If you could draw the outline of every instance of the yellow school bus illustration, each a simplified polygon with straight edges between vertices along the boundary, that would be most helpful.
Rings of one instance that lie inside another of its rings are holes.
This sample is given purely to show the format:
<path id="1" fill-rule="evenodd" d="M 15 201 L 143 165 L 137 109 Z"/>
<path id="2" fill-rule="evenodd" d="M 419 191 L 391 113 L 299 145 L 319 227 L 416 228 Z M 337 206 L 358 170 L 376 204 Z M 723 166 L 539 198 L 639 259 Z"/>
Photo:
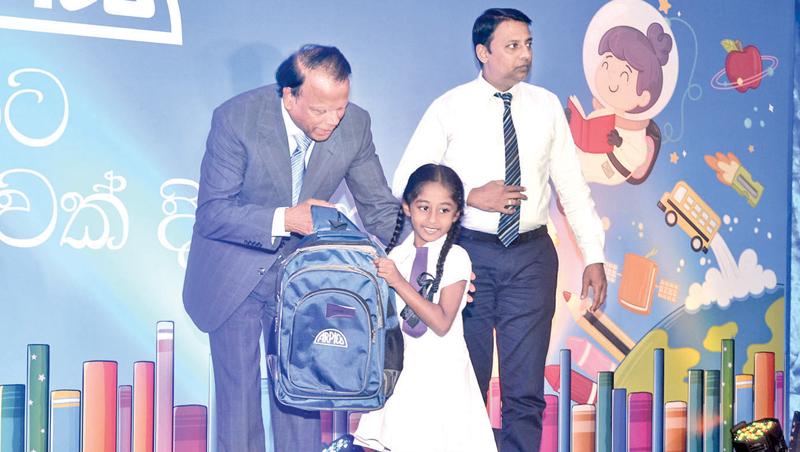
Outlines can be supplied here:
<path id="1" fill-rule="evenodd" d="M 665 212 L 665 223 L 671 227 L 678 225 L 691 238 L 690 243 L 692 250 L 696 252 L 702 250 L 704 254 L 708 252 L 708 245 L 717 233 L 720 225 L 720 218 L 697 194 L 685 181 L 678 181 L 672 191 L 663 195 L 657 204 L 660 209 Z"/>

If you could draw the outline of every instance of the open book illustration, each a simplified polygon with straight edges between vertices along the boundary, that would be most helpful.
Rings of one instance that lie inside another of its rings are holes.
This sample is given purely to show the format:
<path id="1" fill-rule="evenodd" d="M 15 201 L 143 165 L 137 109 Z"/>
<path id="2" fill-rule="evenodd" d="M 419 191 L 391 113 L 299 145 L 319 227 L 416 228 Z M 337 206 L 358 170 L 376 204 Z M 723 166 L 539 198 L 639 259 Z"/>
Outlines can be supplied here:
<path id="1" fill-rule="evenodd" d="M 574 143 L 584 152 L 601 154 L 613 151 L 613 146 L 608 143 L 608 133 L 615 128 L 615 114 L 608 109 L 603 109 L 594 111 L 587 117 L 578 99 L 573 95 L 568 98 L 567 106 L 570 111 L 570 115 L 569 126 L 571 130 Z"/>

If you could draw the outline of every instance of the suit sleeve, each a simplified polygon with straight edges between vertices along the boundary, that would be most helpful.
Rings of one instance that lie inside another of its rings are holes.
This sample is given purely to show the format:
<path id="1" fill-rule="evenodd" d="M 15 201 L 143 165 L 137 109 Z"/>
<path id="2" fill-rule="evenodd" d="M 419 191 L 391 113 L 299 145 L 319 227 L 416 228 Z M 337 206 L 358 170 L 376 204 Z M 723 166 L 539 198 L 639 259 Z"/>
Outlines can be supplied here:
<path id="1" fill-rule="evenodd" d="M 281 241 L 272 239 L 272 223 L 276 206 L 264 206 L 242 202 L 241 191 L 244 184 L 248 158 L 248 150 L 231 126 L 228 115 L 218 108 L 214 113 L 210 132 L 207 141 L 205 154 L 202 163 L 195 226 L 195 232 L 209 239 L 267 251 L 276 250 Z"/>
<path id="2" fill-rule="evenodd" d="M 377 154 L 376 154 L 371 132 L 371 122 L 368 114 L 366 114 L 358 152 L 346 173 L 345 178 L 348 187 L 353 196 L 360 217 L 367 230 L 379 238 L 385 243 L 389 242 L 394 231 L 399 205 L 399 201 L 392 195 Z"/>

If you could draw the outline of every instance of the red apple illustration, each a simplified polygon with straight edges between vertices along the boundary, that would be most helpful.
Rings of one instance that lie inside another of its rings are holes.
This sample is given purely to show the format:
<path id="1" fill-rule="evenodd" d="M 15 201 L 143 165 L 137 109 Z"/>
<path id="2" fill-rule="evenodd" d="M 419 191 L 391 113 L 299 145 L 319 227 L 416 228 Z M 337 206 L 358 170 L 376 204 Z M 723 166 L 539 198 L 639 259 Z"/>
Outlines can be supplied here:
<path id="1" fill-rule="evenodd" d="M 735 85 L 735 89 L 742 93 L 749 89 L 756 89 L 760 85 L 762 70 L 762 59 L 759 49 L 753 45 L 749 45 L 743 48 L 740 40 L 726 40 L 722 40 L 722 45 L 728 53 L 725 62 L 725 71 L 729 82 Z"/>

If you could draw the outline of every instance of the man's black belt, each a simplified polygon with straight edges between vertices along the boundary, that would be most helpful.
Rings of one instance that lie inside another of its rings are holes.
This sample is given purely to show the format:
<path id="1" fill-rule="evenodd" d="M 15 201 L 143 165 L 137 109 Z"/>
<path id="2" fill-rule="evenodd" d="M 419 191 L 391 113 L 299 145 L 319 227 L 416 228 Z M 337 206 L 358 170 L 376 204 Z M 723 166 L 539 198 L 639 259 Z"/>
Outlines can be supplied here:
<path id="1" fill-rule="evenodd" d="M 486 233 L 465 228 L 461 228 L 460 237 L 466 239 L 470 240 L 492 242 L 504 246 L 496 234 Z M 535 229 L 530 231 L 520 233 L 516 240 L 510 245 L 513 246 L 528 242 L 540 237 L 547 235 L 547 228 L 545 224 Z"/>

